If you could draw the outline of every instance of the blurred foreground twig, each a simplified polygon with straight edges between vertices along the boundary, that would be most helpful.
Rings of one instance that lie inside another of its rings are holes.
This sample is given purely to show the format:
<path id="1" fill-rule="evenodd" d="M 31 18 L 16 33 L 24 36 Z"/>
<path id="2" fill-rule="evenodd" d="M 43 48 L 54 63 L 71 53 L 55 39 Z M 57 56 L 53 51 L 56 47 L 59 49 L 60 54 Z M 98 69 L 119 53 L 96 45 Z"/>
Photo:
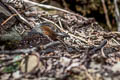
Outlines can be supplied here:
<path id="1" fill-rule="evenodd" d="M 119 0 L 114 0 L 115 12 L 115 18 L 117 23 L 118 31 L 120 31 L 120 15 L 117 2 Z"/>
<path id="2" fill-rule="evenodd" d="M 106 7 L 105 2 L 104 0 L 101 0 L 103 7 L 104 12 L 105 14 L 106 22 L 110 30 L 112 29 L 112 27 L 109 19 L 108 12 Z"/>

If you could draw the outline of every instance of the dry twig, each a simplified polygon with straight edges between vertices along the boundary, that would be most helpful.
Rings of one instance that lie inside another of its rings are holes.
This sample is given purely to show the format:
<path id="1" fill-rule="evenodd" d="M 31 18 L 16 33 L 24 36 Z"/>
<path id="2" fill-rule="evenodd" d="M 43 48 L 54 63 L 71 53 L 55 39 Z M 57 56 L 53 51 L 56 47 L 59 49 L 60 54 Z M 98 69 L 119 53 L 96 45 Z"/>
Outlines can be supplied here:
<path id="1" fill-rule="evenodd" d="M 77 16 L 81 16 L 79 17 L 86 19 L 84 20 L 88 20 L 88 19 L 84 17 L 74 13 L 60 8 L 55 7 L 50 5 L 40 4 L 32 1 L 26 0 L 24 0 L 24 2 L 30 4 L 41 7 L 42 8 L 52 9 L 64 12 L 70 14 L 76 15 Z"/>
<path id="2" fill-rule="evenodd" d="M 28 22 L 30 21 L 28 21 L 23 17 L 22 17 L 18 11 L 14 8 L 11 6 L 8 7 L 13 10 L 18 16 L 20 20 L 19 21 L 26 24 L 29 28 L 32 28 L 31 24 Z"/>
<path id="3" fill-rule="evenodd" d="M 12 14 L 11 16 L 7 18 L 4 22 L 1 23 L 2 26 L 8 22 L 11 18 L 17 15 L 18 14 Z"/>

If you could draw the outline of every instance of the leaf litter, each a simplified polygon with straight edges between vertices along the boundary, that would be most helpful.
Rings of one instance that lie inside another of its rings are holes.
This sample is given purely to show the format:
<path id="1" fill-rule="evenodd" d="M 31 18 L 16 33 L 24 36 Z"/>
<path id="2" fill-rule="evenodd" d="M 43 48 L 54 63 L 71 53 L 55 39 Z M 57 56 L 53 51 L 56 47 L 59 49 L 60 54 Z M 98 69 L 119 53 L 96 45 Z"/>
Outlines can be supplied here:
<path id="1" fill-rule="evenodd" d="M 120 73 L 119 68 L 120 70 L 119 60 L 120 62 L 120 37 L 119 39 L 120 33 L 118 32 L 112 32 L 106 31 L 96 22 L 94 18 L 87 18 L 75 13 L 70 12 L 70 13 L 63 11 L 58 11 L 58 13 L 54 14 L 49 14 L 49 12 L 45 11 L 34 11 L 29 10 L 21 12 L 21 10 L 14 8 L 15 9 L 8 7 L 9 8 L 15 13 L 11 13 L 11 15 L 16 14 L 18 14 L 13 19 L 15 18 L 16 22 L 13 26 L 9 25 L 4 25 L 0 26 L 0 75 L 1 75 L 0 79 L 4 80 L 11 79 L 28 79 L 49 80 L 47 79 L 56 80 L 58 79 L 63 80 L 76 80 L 107 80 L 105 79 L 114 80 L 118 80 L 120 79 L 119 75 Z M 8 24 L 14 24 L 11 22 L 12 23 L 7 23 L 6 19 L 3 18 L 2 23 L 4 19 L 4 21 Z M 15 39 L 13 33 L 19 38 Z M 22 20 L 24 21 L 19 21 Z M 46 28 L 43 27 L 45 26 Z M 48 31 L 51 30 L 53 31 Z"/>

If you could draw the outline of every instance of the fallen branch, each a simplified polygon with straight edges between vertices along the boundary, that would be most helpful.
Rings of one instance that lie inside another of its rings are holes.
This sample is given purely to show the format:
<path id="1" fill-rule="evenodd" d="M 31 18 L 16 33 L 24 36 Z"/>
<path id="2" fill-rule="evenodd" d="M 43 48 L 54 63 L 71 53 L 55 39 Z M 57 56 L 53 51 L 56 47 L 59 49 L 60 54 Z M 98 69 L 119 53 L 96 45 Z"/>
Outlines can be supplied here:
<path id="1" fill-rule="evenodd" d="M 107 40 L 106 39 L 102 41 L 100 45 L 92 49 L 90 53 L 94 53 L 99 50 L 100 50 L 107 44 Z"/>
<path id="2" fill-rule="evenodd" d="M 49 5 L 42 4 L 31 1 L 27 0 L 22 0 L 26 3 L 31 4 L 35 6 L 38 6 L 42 8 L 52 9 L 60 11 L 71 14 L 78 16 L 81 16 L 79 17 L 86 19 L 84 20 L 88 20 L 88 19 L 84 17 L 74 13 L 63 9 L 59 8 Z"/>
<path id="3" fill-rule="evenodd" d="M 32 52 L 39 49 L 43 49 L 40 51 L 47 49 L 48 47 L 55 46 L 61 43 L 58 41 L 54 41 L 56 42 L 51 42 L 47 44 L 42 46 L 43 47 L 39 46 L 31 48 L 23 49 L 18 49 L 10 51 L 11 50 L 2 50 L 1 49 L 0 54 L 15 54 L 19 53 L 20 54 L 24 54 Z"/>

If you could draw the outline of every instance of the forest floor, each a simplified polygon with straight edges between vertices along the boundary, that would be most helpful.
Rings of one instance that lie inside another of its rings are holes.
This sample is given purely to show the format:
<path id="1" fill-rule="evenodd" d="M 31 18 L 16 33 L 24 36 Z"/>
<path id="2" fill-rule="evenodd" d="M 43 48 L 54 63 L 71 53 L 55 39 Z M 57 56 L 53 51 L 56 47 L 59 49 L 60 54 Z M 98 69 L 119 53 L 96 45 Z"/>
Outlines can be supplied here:
<path id="1" fill-rule="evenodd" d="M 36 12 L 34 11 L 27 11 L 24 13 L 18 11 L 18 13 L 12 14 L 15 19 L 14 25 L 13 27 L 13 22 L 12 18 L 1 19 L 0 38 L 0 79 L 3 80 L 24 79 L 28 80 L 32 79 L 37 80 L 92 80 L 119 80 L 120 70 L 120 32 L 110 32 L 106 31 L 96 22 L 94 18 L 87 18 L 75 13 L 69 12 L 59 11 L 58 10 L 56 14 L 50 14 L 49 12 L 45 11 L 37 10 Z"/>

